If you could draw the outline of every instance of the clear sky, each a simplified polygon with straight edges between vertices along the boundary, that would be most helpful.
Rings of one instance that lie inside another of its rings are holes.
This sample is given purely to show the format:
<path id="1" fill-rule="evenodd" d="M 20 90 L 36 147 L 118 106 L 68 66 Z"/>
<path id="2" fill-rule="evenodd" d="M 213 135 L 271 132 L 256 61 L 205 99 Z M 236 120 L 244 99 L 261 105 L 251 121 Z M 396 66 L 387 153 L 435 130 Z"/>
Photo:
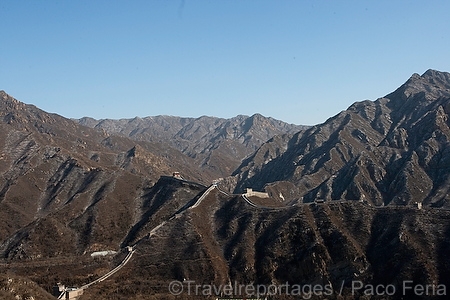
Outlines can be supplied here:
<path id="1" fill-rule="evenodd" d="M 414 73 L 422 74 L 429 68 L 450 72 L 450 1 L 369 1 L 317 0 L 281 1 L 251 0 L 103 1 L 31 1 L 1 0 L 0 5 L 0 88 L 22 102 L 33 104 L 44 110 L 72 118 L 87 116 L 98 118 L 126 118 L 152 116 L 161 114 L 194 117 L 205 115 L 229 118 L 241 114 L 250 115 L 258 113 L 296 124 L 317 124 L 345 109 L 355 101 L 374 100 L 396 89 Z"/>

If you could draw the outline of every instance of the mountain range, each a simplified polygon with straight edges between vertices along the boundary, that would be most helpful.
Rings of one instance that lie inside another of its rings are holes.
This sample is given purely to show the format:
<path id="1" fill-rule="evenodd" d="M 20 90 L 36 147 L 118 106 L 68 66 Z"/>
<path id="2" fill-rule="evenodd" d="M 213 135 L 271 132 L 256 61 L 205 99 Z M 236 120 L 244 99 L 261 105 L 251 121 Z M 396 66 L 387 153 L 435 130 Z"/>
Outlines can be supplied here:
<path id="1" fill-rule="evenodd" d="M 265 142 L 274 136 L 285 133 L 295 133 L 309 126 L 289 124 L 259 114 L 255 114 L 250 117 L 241 115 L 228 119 L 204 116 L 197 118 L 186 118 L 170 116 L 157 116 L 153 117 L 113 120 L 109 119 L 97 120 L 87 117 L 76 120 L 79 124 L 98 129 L 102 129 L 110 134 L 128 137 L 134 140 L 154 142 L 168 145 L 182 152 L 193 159 L 202 170 L 206 169 L 220 176 L 228 176 L 238 167 L 243 159 L 251 155 Z"/>
<path id="2" fill-rule="evenodd" d="M 449 145 L 450 73 L 429 70 L 422 75 L 415 74 L 395 91 L 375 101 L 358 102 L 321 124 L 311 127 L 291 125 L 258 114 L 225 119 L 211 117 L 187 118 L 164 116 L 118 120 L 68 119 L 21 102 L 0 91 L 0 212 L 2 221 L 0 225 L 0 295 L 6 299 L 32 296 L 36 299 L 52 299 L 50 292 L 57 282 L 79 287 L 94 281 L 120 265 L 120 270 L 110 277 L 85 289 L 80 299 L 197 299 L 199 295 L 170 295 L 168 288 L 171 281 L 223 285 L 231 283 L 269 285 L 291 284 L 329 286 L 333 290 L 328 299 L 367 299 L 364 290 L 351 290 L 354 281 L 370 285 L 395 286 L 395 293 L 371 298 L 396 299 L 442 299 L 437 295 L 418 295 L 412 290 L 401 290 L 404 281 L 412 281 L 415 285 L 450 286 L 450 215 L 449 209 L 450 167 Z M 302 298 L 321 299 L 324 295 L 306 294 Z M 246 188 L 268 193 L 246 194 Z M 277 299 L 298 299 L 281 293 Z M 100 250 L 111 255 L 91 256 Z M 218 295 L 200 295 L 214 300 Z"/>

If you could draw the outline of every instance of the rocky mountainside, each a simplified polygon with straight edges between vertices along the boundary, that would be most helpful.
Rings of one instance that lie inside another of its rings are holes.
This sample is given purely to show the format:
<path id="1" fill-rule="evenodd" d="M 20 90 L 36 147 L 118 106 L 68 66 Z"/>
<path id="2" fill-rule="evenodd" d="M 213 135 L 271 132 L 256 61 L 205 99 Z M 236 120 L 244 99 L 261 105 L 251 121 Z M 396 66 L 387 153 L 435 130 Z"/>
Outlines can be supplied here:
<path id="1" fill-rule="evenodd" d="M 216 178 L 216 175 L 206 171 L 197 169 L 194 160 L 175 149 L 155 142 L 137 141 L 109 134 L 100 129 L 92 129 L 55 114 L 49 114 L 31 105 L 25 104 L 8 95 L 4 91 L 0 91 L 0 124 L 3 128 L 1 137 L 4 142 L 2 151 L 4 168 L 15 159 L 21 162 L 26 161 L 22 158 L 30 159 L 35 153 L 28 153 L 27 151 L 40 149 L 40 153 L 45 151 L 39 148 L 60 147 L 59 151 L 66 152 L 85 160 L 94 166 L 100 166 L 124 169 L 134 174 L 139 174 L 148 177 L 152 180 L 158 179 L 160 175 L 169 174 L 174 170 L 182 172 L 186 178 L 202 182 Z M 17 147 L 25 151 L 16 151 Z"/>
<path id="2" fill-rule="evenodd" d="M 450 123 L 449 119 L 450 107 L 450 73 L 429 70 L 421 76 L 415 74 L 404 84 L 392 93 L 373 102 L 369 101 L 357 102 L 344 111 L 329 119 L 324 123 L 298 133 L 293 136 L 277 136 L 263 145 L 235 171 L 234 176 L 225 181 L 228 188 L 240 193 L 246 186 L 258 189 L 266 188 L 295 202 L 310 202 L 316 199 L 331 200 L 364 200 L 373 205 L 408 205 L 416 202 L 435 207 L 448 207 L 450 198 L 449 194 L 450 182 Z"/>
<path id="3" fill-rule="evenodd" d="M 275 299 L 442 299 L 437 296 L 438 285 L 450 286 L 449 276 L 448 252 L 450 248 L 450 215 L 448 211 L 433 210 L 420 210 L 408 207 L 402 208 L 374 208 L 359 202 L 348 201 L 287 207 L 278 203 L 278 208 L 257 208 L 248 204 L 240 195 L 227 195 L 215 188 L 196 209 L 187 210 L 161 227 L 151 238 L 142 240 L 132 261 L 122 270 L 120 275 L 86 291 L 85 299 L 111 299 L 117 290 L 131 299 L 172 299 L 169 290 L 169 283 L 176 280 L 184 284 L 183 299 L 216 299 L 214 291 L 200 290 L 200 297 L 196 297 L 193 287 L 188 294 L 188 284 L 223 286 L 227 284 L 276 285 L 290 284 L 292 294 L 294 285 L 307 286 L 302 291 L 290 296 L 283 290 Z M 352 281 L 358 281 L 368 285 L 395 285 L 395 293 L 390 296 L 368 297 L 364 295 L 365 288 L 352 291 Z M 413 291 L 403 289 L 402 282 L 409 280 L 415 285 L 434 285 L 436 293 L 416 298 Z M 328 294 L 318 292 L 314 294 L 308 286 L 328 287 L 332 292 Z M 233 298 L 245 298 L 246 294 L 233 291 Z M 173 186 L 166 182 L 166 187 Z"/>
<path id="4" fill-rule="evenodd" d="M 33 106 L 22 103 L 0 91 L 0 217 L 2 221 L 0 228 L 0 251 L 5 258 L 27 259 L 72 254 L 76 255 L 94 249 L 106 247 L 116 248 L 122 241 L 139 216 L 140 208 L 148 192 L 159 179 L 160 175 L 168 175 L 178 170 L 185 178 L 200 182 L 209 181 L 207 172 L 200 171 L 195 165 L 192 159 L 178 151 L 169 147 L 147 142 L 136 142 L 126 138 L 111 136 L 104 132 L 86 127 L 57 115 L 47 113 Z M 28 243 L 16 242 L 26 238 Z"/>
<path id="5" fill-rule="evenodd" d="M 122 137 L 110 135 L 102 130 L 92 129 L 55 114 L 49 114 L 31 105 L 25 104 L 0 91 L 0 218 L 0 240 L 1 274 L 16 274 L 17 269 L 24 269 L 23 276 L 45 286 L 48 292 L 62 278 L 68 279 L 67 284 L 75 284 L 109 268 L 108 260 L 97 262 L 91 259 L 89 254 L 98 250 L 120 250 L 122 244 L 139 232 L 139 223 L 146 219 L 148 199 L 158 187 L 153 188 L 161 175 L 170 175 L 177 170 L 184 178 L 200 182 L 209 182 L 217 176 L 197 168 L 193 159 L 168 146 L 144 141 L 135 141 Z M 23 283 L 30 288 L 20 288 L 21 293 L 36 297 L 41 293 L 28 283 Z M 52 275 L 39 271 L 29 271 L 36 266 L 53 266 Z M 4 297 L 21 296 L 12 292 L 16 289 L 6 282 Z M 192 193 L 182 192 L 183 198 L 192 198 L 198 193 L 198 189 Z M 165 198 L 174 196 L 164 189 L 163 202 L 174 203 Z"/>
<path id="6" fill-rule="evenodd" d="M 441 299 L 437 291 L 450 284 L 448 257 L 450 249 L 450 214 L 447 210 L 384 207 L 377 208 L 355 201 L 336 201 L 329 203 L 288 206 L 273 198 L 271 208 L 254 207 L 266 200 L 251 196 L 252 206 L 242 196 L 226 194 L 215 187 L 195 209 L 193 205 L 207 187 L 163 176 L 144 198 L 141 215 L 128 233 L 115 229 L 115 235 L 129 245 L 135 244 L 135 253 L 131 261 L 114 276 L 87 289 L 80 299 L 180 299 L 215 299 L 220 293 L 188 290 L 188 284 L 223 286 L 229 284 L 272 285 L 281 286 L 288 283 L 292 294 L 294 285 L 307 287 L 290 296 L 283 292 L 276 299 L 336 299 L 365 299 L 365 289 L 352 290 L 352 281 L 358 281 L 368 285 L 395 286 L 395 294 L 371 298 L 378 299 Z M 70 210 L 67 206 L 59 215 L 45 218 L 27 235 L 23 234 L 6 243 L 13 249 L 19 245 L 30 254 L 26 257 L 10 257 L 7 261 L 8 270 L 20 276 L 27 276 L 48 289 L 58 281 L 77 286 L 90 282 L 119 264 L 124 255 L 119 246 L 97 244 L 96 250 L 117 250 L 117 256 L 94 258 L 90 256 L 94 248 L 76 255 L 68 249 L 61 249 L 61 244 L 77 245 L 77 241 L 71 241 L 70 231 L 73 223 L 64 224 Z M 434 286 L 435 292 L 424 297 L 415 297 L 413 290 L 404 290 L 402 284 L 406 279 L 415 285 Z M 40 252 L 41 256 L 29 257 L 38 250 L 33 245 L 46 236 L 53 248 L 59 249 L 59 253 Z M 169 285 L 174 280 L 184 284 L 184 290 L 178 298 L 170 294 Z M 91 244 L 105 239 L 98 235 L 88 235 Z M 233 297 L 245 298 L 250 295 L 233 291 Z M 309 286 L 326 287 L 321 291 L 313 293 Z M 101 225 L 106 226 L 119 220 L 111 219 Z"/>
<path id="7" fill-rule="evenodd" d="M 108 133 L 128 137 L 134 140 L 155 142 L 167 144 L 181 151 L 195 160 L 200 167 L 222 176 L 228 176 L 236 169 L 244 158 L 250 155 L 265 142 L 274 136 L 285 133 L 293 134 L 309 127 L 290 124 L 268 117 L 257 114 L 250 117 L 241 115 L 230 119 L 203 116 L 198 118 L 186 118 L 171 116 L 160 116 L 141 118 L 113 120 L 111 119 L 97 120 L 85 117 L 76 121 L 83 125 L 104 130 Z"/>
<path id="8" fill-rule="evenodd" d="M 30 299 L 43 300 L 54 300 L 55 298 L 41 287 L 28 279 L 15 276 L 11 275 L 0 275 L 0 299 L 5 300 Z"/>

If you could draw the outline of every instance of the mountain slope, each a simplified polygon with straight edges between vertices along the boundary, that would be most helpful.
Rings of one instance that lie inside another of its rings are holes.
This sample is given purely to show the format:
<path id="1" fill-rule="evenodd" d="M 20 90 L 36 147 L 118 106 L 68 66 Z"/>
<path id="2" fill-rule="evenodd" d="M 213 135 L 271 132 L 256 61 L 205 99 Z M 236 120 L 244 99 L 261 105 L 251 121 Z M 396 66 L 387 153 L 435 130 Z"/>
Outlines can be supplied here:
<path id="1" fill-rule="evenodd" d="M 85 239 L 95 247 L 85 248 L 85 253 L 75 253 L 71 247 L 81 247 L 76 241 L 71 241 L 71 228 L 82 225 L 87 231 L 90 220 L 76 220 L 69 223 L 71 210 L 66 206 L 57 214 L 41 218 L 33 230 L 7 241 L 11 254 L 0 266 L 0 272 L 6 266 L 17 275 L 27 277 L 39 283 L 48 290 L 57 280 L 69 285 L 80 286 L 94 280 L 119 264 L 125 253 L 118 247 L 104 242 L 117 236 L 129 245 L 137 242 L 132 260 L 114 276 L 86 290 L 81 299 L 110 299 L 116 297 L 131 299 L 158 299 L 171 297 L 167 286 L 176 279 L 184 284 L 183 299 L 199 299 L 194 291 L 187 293 L 187 283 L 218 286 L 233 283 L 248 285 L 309 285 L 330 286 L 333 292 L 327 299 L 357 298 L 364 297 L 364 290 L 351 291 L 352 280 L 374 285 L 394 285 L 397 293 L 383 299 L 401 299 L 414 296 L 411 291 L 402 294 L 402 281 L 412 280 L 415 285 L 450 284 L 448 263 L 450 216 L 448 210 L 381 207 L 377 208 L 353 201 L 338 201 L 320 204 L 313 203 L 287 207 L 280 205 L 276 208 L 259 208 L 248 204 L 241 195 L 228 195 L 215 187 L 197 207 L 189 209 L 206 188 L 200 185 L 163 176 L 142 198 L 141 213 L 128 234 L 119 227 L 125 218 L 103 212 L 112 201 L 100 200 L 105 205 L 97 207 L 97 215 L 111 217 L 93 228 L 94 233 L 111 222 L 118 224 L 110 235 L 86 234 Z M 114 257 L 91 258 L 90 253 L 100 250 L 117 250 Z M 304 290 L 302 296 L 313 299 L 323 299 L 323 295 L 310 295 Z M 202 299 L 215 299 L 217 294 L 200 294 Z M 298 299 L 298 295 L 289 296 L 282 293 L 278 299 Z M 233 298 L 252 296 L 233 291 Z M 342 298 L 338 293 L 343 281 Z M 60 248 L 63 243 L 67 248 Z"/>
<path id="2" fill-rule="evenodd" d="M 272 139 L 262 146 L 234 172 L 234 177 L 226 180 L 229 188 L 241 191 L 246 187 L 262 189 L 266 186 L 274 189 L 278 186 L 290 185 L 290 191 L 285 196 L 291 200 L 302 202 L 309 202 L 318 199 L 335 200 L 339 199 L 358 200 L 363 199 L 374 205 L 407 205 L 415 202 L 441 207 L 450 205 L 448 195 L 450 184 L 450 151 L 449 143 L 450 133 L 448 117 L 450 110 L 450 73 L 429 70 L 421 76 L 415 74 L 404 84 L 394 92 L 373 102 L 369 101 L 357 102 L 344 111 L 329 119 L 324 123 L 298 133 L 288 140 Z M 276 155 L 272 149 L 278 149 Z"/>
<path id="3" fill-rule="evenodd" d="M 109 119 L 97 120 L 90 118 L 84 118 L 77 120 L 80 124 L 99 129 L 103 129 L 110 134 L 116 134 L 138 140 L 143 140 L 168 144 L 193 158 L 202 169 L 211 171 L 221 176 L 228 176 L 238 167 L 242 159 L 250 155 L 262 144 L 272 137 L 279 134 L 296 132 L 309 127 L 290 124 L 258 114 L 249 117 L 241 115 L 230 119 L 203 116 L 198 118 L 185 118 L 170 116 L 161 116 L 141 118 L 113 120 Z"/>
<path id="4" fill-rule="evenodd" d="M 3 137 L 7 139 L 10 130 L 18 131 L 22 134 L 28 134 L 37 141 L 39 139 L 41 146 L 51 144 L 88 159 L 91 163 L 96 162 L 102 165 L 124 168 L 135 173 L 139 173 L 157 180 L 161 174 L 167 174 L 167 170 L 181 170 L 185 176 L 199 181 L 208 180 L 216 176 L 207 172 L 201 172 L 195 165 L 193 160 L 176 149 L 157 143 L 151 143 L 143 141 L 137 142 L 126 138 L 110 135 L 103 130 L 89 128 L 55 114 L 49 114 L 31 105 L 24 104 L 8 95 L 4 91 L 0 91 L 0 119 L 4 128 Z M 155 168 L 155 174 L 152 176 L 152 170 L 146 167 Z M 133 169 L 133 165 L 140 166 Z"/>
<path id="5" fill-rule="evenodd" d="M 191 289 L 188 294 L 188 285 L 223 285 L 236 283 L 240 285 L 295 285 L 330 286 L 333 293 L 326 299 L 363 299 L 365 290 L 351 291 L 352 281 L 359 281 L 369 285 L 395 285 L 396 293 L 390 296 L 383 295 L 383 299 L 395 299 L 414 298 L 413 291 L 406 291 L 403 295 L 402 282 L 409 279 L 416 285 L 450 284 L 448 263 L 450 215 L 448 211 L 435 209 L 418 210 L 410 207 L 398 208 L 374 208 L 359 202 L 347 201 L 318 204 L 313 203 L 291 207 L 268 209 L 251 206 L 239 195 L 227 195 L 216 188 L 198 206 L 184 211 L 174 218 L 170 218 L 149 237 L 141 240 L 132 259 L 115 278 L 111 278 L 87 290 L 81 299 L 112 299 L 117 293 L 128 299 L 151 299 L 170 298 L 169 284 L 175 280 L 184 284 L 184 290 L 180 297 L 186 299 L 216 299 L 214 291 L 206 295 Z M 167 190 L 179 194 L 189 186 L 182 187 L 175 181 L 162 180 L 160 184 L 160 192 Z M 303 290 L 302 298 L 323 299 L 324 295 L 308 295 L 308 290 Z M 299 294 L 289 296 L 282 292 L 277 299 L 299 299 Z M 232 290 L 233 298 L 244 298 L 250 295 Z M 156 228 L 162 219 L 155 218 L 155 222 L 146 229 Z M 433 299 L 433 297 L 418 297 L 418 299 Z M 342 296 L 338 295 L 343 283 Z M 43 268 L 36 269 L 48 273 Z"/>
<path id="6" fill-rule="evenodd" d="M 14 259 L 58 256 L 62 253 L 76 255 L 94 249 L 113 247 L 118 247 L 141 214 L 140 210 L 146 194 L 159 179 L 160 175 L 167 175 L 178 170 L 185 178 L 209 182 L 208 174 L 197 169 L 192 159 L 178 151 L 169 147 L 147 142 L 136 142 L 127 138 L 110 136 L 106 132 L 85 127 L 55 114 L 49 114 L 33 106 L 22 103 L 0 91 L 0 217 L 2 221 L 0 228 L 0 252 L 4 258 Z"/>

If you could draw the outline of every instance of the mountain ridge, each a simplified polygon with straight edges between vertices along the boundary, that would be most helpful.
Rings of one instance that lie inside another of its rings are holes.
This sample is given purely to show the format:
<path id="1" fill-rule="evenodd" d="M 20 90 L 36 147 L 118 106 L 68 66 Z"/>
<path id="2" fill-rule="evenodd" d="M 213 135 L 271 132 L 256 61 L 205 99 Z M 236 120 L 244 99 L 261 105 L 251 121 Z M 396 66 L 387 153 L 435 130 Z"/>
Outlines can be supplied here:
<path id="1" fill-rule="evenodd" d="M 90 127 L 104 130 L 110 134 L 116 134 L 138 140 L 143 140 L 165 144 L 175 148 L 194 159 L 201 168 L 217 173 L 222 177 L 230 175 L 243 159 L 249 156 L 262 144 L 277 134 L 292 133 L 308 128 L 308 126 L 289 124 L 270 117 L 265 117 L 260 114 L 255 114 L 251 116 L 240 115 L 228 119 L 205 116 L 194 118 L 188 118 L 172 116 L 155 116 L 151 117 L 113 120 L 109 119 L 96 120 L 92 118 L 83 118 L 74 121 Z"/>
<path id="2" fill-rule="evenodd" d="M 441 175 L 434 174 L 433 168 L 438 168 L 448 177 L 447 164 L 438 166 L 435 162 L 441 154 L 447 156 L 447 148 L 450 130 L 447 122 L 450 105 L 450 73 L 429 70 L 421 76 L 416 73 L 395 91 L 375 101 L 365 101 L 353 103 L 348 109 L 309 129 L 296 134 L 291 138 L 278 145 L 272 140 L 262 146 L 252 157 L 256 160 L 248 159 L 234 172 L 234 177 L 226 180 L 229 189 L 239 193 L 248 185 L 260 189 L 281 183 L 293 185 L 294 192 L 290 199 L 302 202 L 314 201 L 315 199 L 336 200 L 343 198 L 357 200 L 363 198 L 375 205 L 383 205 L 394 204 L 405 205 L 419 202 L 428 205 L 447 206 L 449 201 L 438 197 L 446 188 L 447 184 Z M 267 160 L 261 159 L 271 148 L 284 149 L 280 155 Z M 416 188 L 419 193 L 413 195 L 407 190 Z"/>

